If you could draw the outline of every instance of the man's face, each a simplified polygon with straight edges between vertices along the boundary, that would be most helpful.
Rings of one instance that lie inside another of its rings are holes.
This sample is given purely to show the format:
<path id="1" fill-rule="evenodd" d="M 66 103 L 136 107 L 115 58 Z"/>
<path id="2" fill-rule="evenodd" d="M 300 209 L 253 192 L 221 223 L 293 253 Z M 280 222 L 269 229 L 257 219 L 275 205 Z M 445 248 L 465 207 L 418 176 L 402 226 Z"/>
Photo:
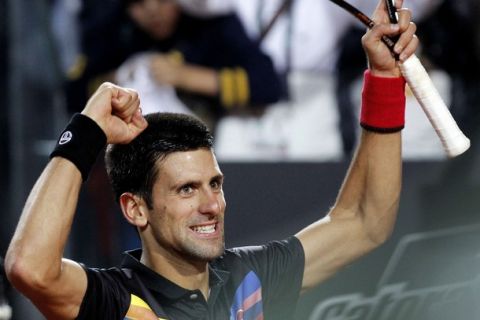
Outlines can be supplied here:
<path id="1" fill-rule="evenodd" d="M 162 40 L 170 36 L 175 31 L 180 13 L 180 8 L 175 0 L 142 0 L 138 1 L 135 1 L 130 4 L 127 9 L 128 13 L 132 19 L 139 27 L 156 39 Z"/>
<path id="2" fill-rule="evenodd" d="M 150 213 L 149 221 L 159 250 L 166 251 L 169 255 L 179 256 L 185 259 L 203 261 L 209 261 L 224 253 L 224 213 L 226 205 L 222 188 L 223 177 L 213 152 L 208 149 L 200 149 L 195 151 L 177 152 L 168 155 L 159 165 L 159 172 L 152 191 L 153 207 Z"/>

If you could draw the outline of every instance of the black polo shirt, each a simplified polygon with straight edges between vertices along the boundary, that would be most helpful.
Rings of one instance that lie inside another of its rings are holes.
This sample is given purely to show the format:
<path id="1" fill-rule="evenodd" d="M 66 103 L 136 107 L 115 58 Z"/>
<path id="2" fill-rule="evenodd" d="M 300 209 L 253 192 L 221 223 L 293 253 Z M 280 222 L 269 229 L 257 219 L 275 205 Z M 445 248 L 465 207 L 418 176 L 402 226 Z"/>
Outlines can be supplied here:
<path id="1" fill-rule="evenodd" d="M 299 240 L 294 236 L 282 241 L 274 241 L 262 246 L 241 247 L 226 250 L 224 254 L 209 264 L 210 293 L 207 301 L 199 290 L 189 290 L 182 288 L 140 263 L 141 250 L 126 252 L 121 267 L 106 269 L 85 268 L 88 278 L 88 287 L 77 319 L 125 320 L 130 319 L 201 319 L 216 320 L 220 319 L 245 320 L 265 319 L 280 320 L 293 318 L 304 272 L 304 252 Z"/>

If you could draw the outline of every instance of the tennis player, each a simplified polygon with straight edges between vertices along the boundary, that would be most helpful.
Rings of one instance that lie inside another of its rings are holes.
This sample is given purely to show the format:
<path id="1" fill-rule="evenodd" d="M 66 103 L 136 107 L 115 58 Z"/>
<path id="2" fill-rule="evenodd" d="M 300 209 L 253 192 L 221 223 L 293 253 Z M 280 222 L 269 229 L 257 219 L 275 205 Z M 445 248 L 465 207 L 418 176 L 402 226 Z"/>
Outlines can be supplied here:
<path id="1" fill-rule="evenodd" d="M 418 45 L 410 11 L 401 7 L 403 1 L 397 0 L 399 23 L 390 25 L 384 2 L 380 0 L 373 17 L 377 25 L 361 39 L 370 65 L 365 73 L 360 124 L 363 129 L 357 151 L 334 205 L 328 214 L 287 239 L 252 247 L 224 249 L 224 216 L 226 204 L 222 187 L 224 177 L 214 155 L 212 137 L 204 124 L 190 116 L 174 114 L 154 114 L 142 117 L 139 98 L 135 91 L 107 83 L 100 86 L 81 113 L 74 116 L 62 134 L 48 164 L 30 193 L 6 257 L 6 273 L 15 287 L 29 298 L 48 319 L 291 319 L 300 293 L 317 285 L 334 274 L 341 268 L 383 243 L 391 233 L 396 218 L 401 186 L 401 130 L 404 126 L 405 84 L 396 61 L 381 40 L 381 36 L 400 36 L 395 49 L 403 61 L 413 54 Z M 143 248 L 126 253 L 122 266 L 107 269 L 94 269 L 62 257 L 70 231 L 82 183 L 87 177 L 93 161 L 108 143 L 106 155 L 107 170 L 124 217 L 138 229 Z"/>

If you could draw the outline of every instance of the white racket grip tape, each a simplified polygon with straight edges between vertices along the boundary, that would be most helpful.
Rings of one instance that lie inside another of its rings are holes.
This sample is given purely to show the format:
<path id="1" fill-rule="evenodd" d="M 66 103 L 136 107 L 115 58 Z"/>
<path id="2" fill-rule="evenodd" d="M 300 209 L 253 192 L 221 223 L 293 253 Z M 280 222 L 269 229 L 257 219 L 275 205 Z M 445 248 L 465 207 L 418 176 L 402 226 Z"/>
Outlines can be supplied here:
<path id="1" fill-rule="evenodd" d="M 470 146 L 470 141 L 463 133 L 458 126 L 440 95 L 431 80 L 428 74 L 418 58 L 414 54 L 399 65 L 402 73 L 414 95 L 424 111 L 440 139 L 448 157 L 453 158 L 465 152 Z"/>

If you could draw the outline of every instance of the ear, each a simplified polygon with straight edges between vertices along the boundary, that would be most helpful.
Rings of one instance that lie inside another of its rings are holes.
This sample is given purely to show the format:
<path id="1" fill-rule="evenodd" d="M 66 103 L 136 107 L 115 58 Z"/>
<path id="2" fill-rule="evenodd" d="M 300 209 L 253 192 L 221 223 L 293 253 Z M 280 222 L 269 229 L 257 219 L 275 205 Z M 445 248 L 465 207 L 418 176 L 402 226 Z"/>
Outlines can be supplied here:
<path id="1" fill-rule="evenodd" d="M 148 222 L 148 214 L 149 210 L 145 202 L 141 197 L 128 192 L 121 194 L 119 203 L 124 216 L 129 223 L 140 228 L 142 228 L 146 226 Z"/>

